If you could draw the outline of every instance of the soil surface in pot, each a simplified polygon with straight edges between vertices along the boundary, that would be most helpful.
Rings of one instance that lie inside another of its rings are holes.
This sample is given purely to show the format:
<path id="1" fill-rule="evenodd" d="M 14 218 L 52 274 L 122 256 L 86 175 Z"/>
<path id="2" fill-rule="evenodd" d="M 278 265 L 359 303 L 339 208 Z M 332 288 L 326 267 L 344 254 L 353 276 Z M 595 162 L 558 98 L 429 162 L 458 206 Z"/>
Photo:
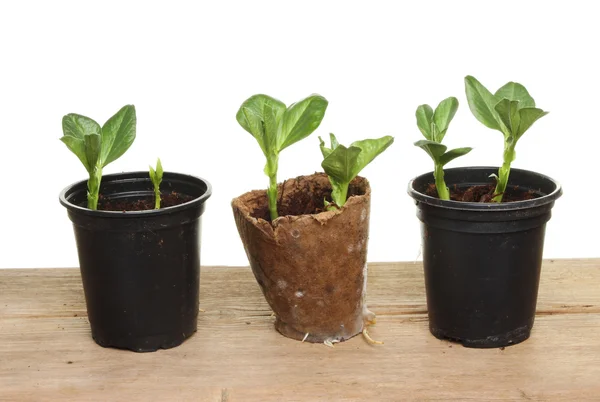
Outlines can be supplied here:
<path id="1" fill-rule="evenodd" d="M 135 211 L 154 210 L 155 202 L 154 198 L 132 199 L 122 198 L 124 199 L 115 199 L 105 198 L 100 194 L 98 204 L 98 210 L 111 211 Z M 193 197 L 183 194 L 175 192 L 169 193 L 161 193 L 161 208 L 172 207 L 189 201 L 193 199 Z"/>
<path id="2" fill-rule="evenodd" d="M 311 180 L 311 176 L 300 176 L 295 178 L 286 180 L 280 185 L 277 205 L 279 216 L 295 216 L 317 214 L 325 211 L 324 199 L 331 203 L 331 194 L 332 190 L 328 180 Z M 249 202 L 247 205 L 250 211 L 250 215 L 257 219 L 262 219 L 271 222 L 268 204 L 256 202 Z M 348 190 L 348 198 L 359 195 L 364 195 L 364 189 L 358 183 L 356 178 L 351 183 Z"/>
<path id="3" fill-rule="evenodd" d="M 457 185 L 449 186 L 450 195 L 450 199 L 454 201 L 486 203 L 491 203 L 495 193 L 494 193 L 496 185 L 491 183 L 490 184 L 465 187 L 460 187 Z M 525 190 L 521 189 L 517 186 L 510 186 L 504 194 L 502 199 L 502 203 L 528 200 L 541 197 L 540 193 L 533 190 Z M 438 195 L 435 183 L 430 183 L 426 191 L 426 195 L 438 198 Z"/>

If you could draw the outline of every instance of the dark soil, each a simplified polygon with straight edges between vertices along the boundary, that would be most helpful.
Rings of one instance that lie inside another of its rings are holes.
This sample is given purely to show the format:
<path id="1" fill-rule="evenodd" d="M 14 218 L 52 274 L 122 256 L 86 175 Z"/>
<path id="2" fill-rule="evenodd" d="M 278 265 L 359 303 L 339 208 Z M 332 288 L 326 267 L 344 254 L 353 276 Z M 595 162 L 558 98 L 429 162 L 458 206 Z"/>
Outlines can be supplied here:
<path id="1" fill-rule="evenodd" d="M 467 187 L 459 187 L 455 185 L 449 187 L 450 195 L 450 199 L 454 201 L 490 203 L 495 195 L 494 193 L 496 184 L 489 183 L 491 184 L 479 185 Z M 541 197 L 541 195 L 533 190 L 521 190 L 518 186 L 514 186 L 507 189 L 502 198 L 502 203 L 528 200 Z M 430 183 L 425 194 L 437 198 L 438 196 L 437 190 L 434 183 Z"/>
<path id="2" fill-rule="evenodd" d="M 306 179 L 307 176 L 299 176 L 295 178 L 286 180 L 278 186 L 278 200 L 277 205 L 279 216 L 295 216 L 313 214 L 317 214 L 325 211 L 324 199 L 332 203 L 331 195 L 332 189 L 328 177 L 324 174 L 319 174 L 317 177 L 311 176 L 311 181 Z M 267 221 L 271 222 L 268 206 L 268 202 L 262 202 L 258 205 L 253 205 L 253 210 L 251 216 L 255 218 L 261 218 Z M 365 189 L 359 185 L 360 181 L 355 179 L 349 184 L 348 197 L 365 194 Z"/>
<path id="3" fill-rule="evenodd" d="M 153 210 L 155 205 L 155 197 L 138 199 L 124 198 L 114 199 L 106 198 L 101 195 L 100 194 L 98 204 L 98 210 L 111 211 L 138 211 Z M 175 206 L 189 201 L 193 199 L 193 197 L 180 193 L 173 192 L 169 193 L 161 193 L 161 209 L 163 208 Z"/>

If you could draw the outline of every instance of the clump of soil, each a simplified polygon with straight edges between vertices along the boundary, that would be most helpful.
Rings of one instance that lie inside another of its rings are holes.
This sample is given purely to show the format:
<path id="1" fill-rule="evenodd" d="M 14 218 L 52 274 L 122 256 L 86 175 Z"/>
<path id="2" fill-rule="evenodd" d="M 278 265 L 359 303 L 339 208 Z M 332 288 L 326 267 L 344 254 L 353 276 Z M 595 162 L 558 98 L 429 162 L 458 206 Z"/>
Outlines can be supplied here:
<path id="1" fill-rule="evenodd" d="M 322 173 L 315 173 L 315 175 L 307 176 L 299 176 L 293 179 L 289 179 L 278 185 L 278 196 L 277 207 L 279 216 L 297 216 L 302 215 L 317 214 L 325 211 L 324 199 L 332 203 L 331 195 L 332 189 L 327 175 Z M 251 206 L 251 216 L 258 219 L 262 219 L 271 222 L 267 197 L 257 198 L 255 204 Z M 358 195 L 364 195 L 366 190 L 364 180 L 360 180 L 356 178 L 349 184 L 348 194 L 348 198 Z"/>
<path id="2" fill-rule="evenodd" d="M 123 198 L 111 199 L 100 194 L 98 204 L 98 210 L 111 211 L 138 211 L 153 210 L 155 205 L 155 201 L 154 197 L 148 197 L 140 199 Z M 169 193 L 161 193 L 161 209 L 163 208 L 175 206 L 189 201 L 193 199 L 191 196 L 175 192 Z"/>
<path id="3" fill-rule="evenodd" d="M 486 203 L 491 203 L 495 193 L 496 184 L 490 184 L 461 187 L 454 185 L 449 187 L 450 199 L 454 201 Z M 521 189 L 517 186 L 513 186 L 506 189 L 502 199 L 502 203 L 528 200 L 541 197 L 541 195 L 533 190 L 525 190 Z M 438 198 L 438 195 L 436 187 L 434 183 L 430 183 L 426 191 L 426 195 Z"/>

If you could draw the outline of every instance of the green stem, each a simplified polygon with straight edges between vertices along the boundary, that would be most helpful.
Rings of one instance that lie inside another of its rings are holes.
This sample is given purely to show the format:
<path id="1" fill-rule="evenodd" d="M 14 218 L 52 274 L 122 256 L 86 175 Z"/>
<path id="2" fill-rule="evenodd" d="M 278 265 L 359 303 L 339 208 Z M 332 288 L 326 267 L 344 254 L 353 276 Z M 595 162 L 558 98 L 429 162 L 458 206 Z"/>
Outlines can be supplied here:
<path id="1" fill-rule="evenodd" d="M 340 183 L 337 185 L 333 185 L 333 190 L 331 195 L 332 199 L 339 209 L 340 208 L 345 204 L 345 203 L 347 199 L 347 195 L 349 186 L 349 183 Z"/>
<path id="2" fill-rule="evenodd" d="M 269 208 L 270 216 L 272 222 L 278 217 L 277 204 L 277 182 L 278 160 L 278 155 L 271 155 L 271 157 L 267 158 L 267 164 L 265 172 L 269 177 L 269 187 L 267 191 Z"/>
<path id="3" fill-rule="evenodd" d="M 500 168 L 498 172 L 498 179 L 494 194 L 498 194 L 491 201 L 500 203 L 506 190 L 507 185 L 510 173 L 511 162 L 514 160 L 515 156 L 515 149 L 514 151 L 516 141 L 511 142 L 513 143 L 505 142 L 505 147 L 503 157 L 503 164 Z"/>
<path id="4" fill-rule="evenodd" d="M 97 210 L 97 206 L 99 197 L 99 190 L 102 178 L 102 167 L 96 166 L 90 174 L 87 184 L 88 189 L 87 196 L 87 205 L 89 209 L 93 210 Z"/>
<path id="5" fill-rule="evenodd" d="M 444 173 L 443 166 L 439 163 L 435 163 L 434 175 L 435 179 L 435 183 L 439 198 L 443 200 L 450 200 L 449 192 L 444 179 Z"/>
<path id="6" fill-rule="evenodd" d="M 156 186 L 154 190 L 155 196 L 155 209 L 160 209 L 161 200 L 161 196 L 160 189 L 157 187 Z"/>

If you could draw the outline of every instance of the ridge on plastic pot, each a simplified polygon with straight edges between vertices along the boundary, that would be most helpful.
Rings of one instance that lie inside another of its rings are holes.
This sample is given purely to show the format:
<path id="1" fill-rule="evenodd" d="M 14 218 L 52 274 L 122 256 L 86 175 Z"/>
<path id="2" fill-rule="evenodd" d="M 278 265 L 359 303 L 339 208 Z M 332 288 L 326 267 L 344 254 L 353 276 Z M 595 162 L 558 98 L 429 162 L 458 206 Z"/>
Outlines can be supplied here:
<path id="1" fill-rule="evenodd" d="M 211 196 L 211 185 L 205 180 L 187 175 L 165 172 L 161 187 L 163 192 L 175 192 L 191 196 L 192 200 L 172 207 L 131 212 L 92 210 L 86 208 L 86 181 L 81 181 L 65 188 L 60 195 L 60 203 L 66 207 L 74 228 L 87 309 L 93 338 L 100 346 L 122 348 L 142 352 L 177 346 L 196 331 L 199 301 L 200 249 L 201 217 L 205 208 L 205 201 Z M 147 171 L 103 176 L 100 194 L 110 200 L 127 200 L 154 199 L 153 187 Z"/>
<path id="2" fill-rule="evenodd" d="M 534 323 L 546 223 L 550 218 L 554 201 L 562 195 L 561 186 L 551 178 L 538 173 L 512 168 L 508 187 L 533 192 L 537 197 L 530 200 L 501 203 L 477 203 L 441 200 L 424 194 L 433 179 L 432 172 L 417 177 L 408 184 L 408 193 L 416 201 L 418 218 L 421 222 L 423 257 L 430 331 L 437 338 L 457 341 L 468 347 L 500 347 L 518 343 L 528 339 Z M 448 186 L 467 187 L 489 183 L 489 176 L 498 170 L 494 166 L 445 169 L 445 176 Z"/>

